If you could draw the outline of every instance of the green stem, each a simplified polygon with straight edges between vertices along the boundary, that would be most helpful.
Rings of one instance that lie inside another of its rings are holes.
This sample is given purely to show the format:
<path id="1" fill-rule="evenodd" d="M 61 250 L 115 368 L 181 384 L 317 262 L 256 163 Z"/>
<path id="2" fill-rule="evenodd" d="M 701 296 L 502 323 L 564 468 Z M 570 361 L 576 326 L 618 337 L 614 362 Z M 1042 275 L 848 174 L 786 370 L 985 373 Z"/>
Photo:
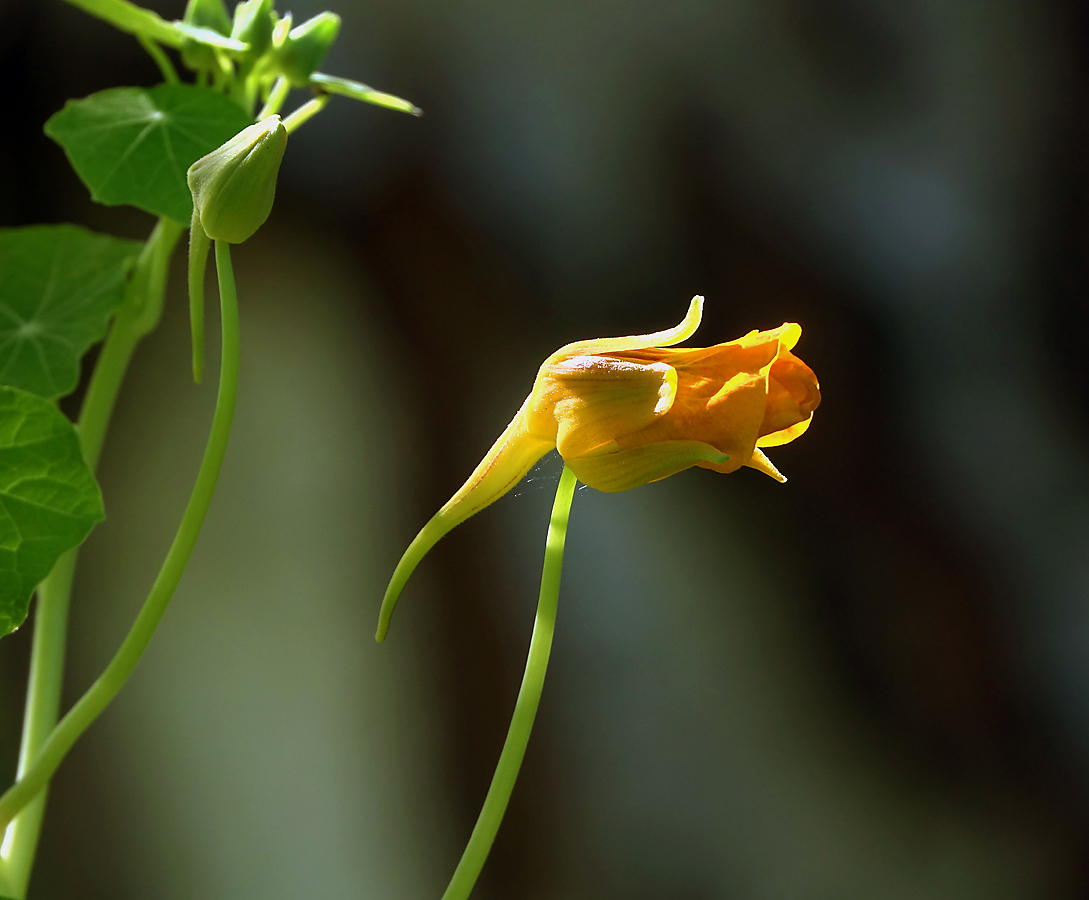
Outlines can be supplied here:
<path id="1" fill-rule="evenodd" d="M 256 118 L 260 121 L 271 115 L 279 113 L 288 94 L 290 89 L 290 85 L 285 76 L 280 76 L 275 83 L 263 107 L 258 114 Z"/>
<path id="2" fill-rule="evenodd" d="M 95 366 L 81 410 L 78 426 L 85 459 L 91 470 L 96 469 L 116 401 L 134 351 L 142 338 L 157 326 L 162 314 L 170 260 L 184 228 L 168 218 L 161 218 L 146 243 L 126 293 L 126 299 L 113 324 Z"/>
<path id="3" fill-rule="evenodd" d="M 29 682 L 17 777 L 22 778 L 56 723 L 61 700 L 70 592 L 78 553 L 73 549 L 61 556 L 48 577 L 38 588 Z M 6 830 L 0 853 L 0 893 L 7 897 L 24 898 L 42 826 L 47 792 L 41 791 Z"/>
<path id="4" fill-rule="evenodd" d="M 147 240 L 127 288 L 125 299 L 100 353 L 83 404 L 78 428 L 85 461 L 92 470 L 96 468 L 113 408 L 127 367 L 140 337 L 153 326 L 161 312 L 170 257 L 183 229 L 168 219 L 161 219 Z M 20 779 L 28 772 L 59 717 L 65 655 L 68 608 L 78 551 L 73 549 L 60 557 L 51 573 L 38 588 L 26 710 L 17 774 Z M 39 839 L 46 797 L 42 791 L 8 828 L 0 849 L 0 895 L 24 897 Z"/>
<path id="5" fill-rule="evenodd" d="M 222 55 L 217 53 L 216 56 L 217 66 L 213 73 L 213 89 L 220 92 L 229 92 L 230 87 L 233 82 L 233 76 L 234 70 L 233 63 Z"/>
<path id="6" fill-rule="evenodd" d="M 331 98 L 330 94 L 321 94 L 299 107 L 283 120 L 283 125 L 290 135 L 311 118 L 322 110 L 328 103 Z"/>
<path id="7" fill-rule="evenodd" d="M 204 356 L 204 283 L 207 258 L 210 247 L 210 239 L 204 231 L 196 209 L 194 209 L 190 229 L 188 272 L 193 375 L 195 383 L 200 384 L 203 378 Z"/>
<path id="8" fill-rule="evenodd" d="M 31 764 L 12 787 L 0 797 L 0 828 L 4 827 L 44 788 L 69 749 L 116 695 L 131 674 L 147 646 L 177 585 L 194 546 L 211 500 L 227 446 L 236 401 L 239 366 L 239 333 L 237 300 L 228 244 L 216 241 L 216 257 L 219 279 L 223 338 L 219 390 L 209 438 L 194 488 L 173 543 L 145 603 L 122 645 L 103 673 L 52 731 Z"/>
<path id="9" fill-rule="evenodd" d="M 466 900 L 470 895 L 490 850 L 507 807 L 527 746 L 542 692 L 554 631 L 567 526 L 576 479 L 572 471 L 565 466 L 558 486 L 548 532 L 538 606 L 524 675 L 506 740 L 482 809 L 464 852 L 442 900 Z"/>
<path id="10" fill-rule="evenodd" d="M 169 58 L 159 45 L 142 34 L 138 34 L 137 38 L 139 43 L 152 58 L 160 69 L 166 83 L 175 84 L 180 81 L 176 70 Z"/>

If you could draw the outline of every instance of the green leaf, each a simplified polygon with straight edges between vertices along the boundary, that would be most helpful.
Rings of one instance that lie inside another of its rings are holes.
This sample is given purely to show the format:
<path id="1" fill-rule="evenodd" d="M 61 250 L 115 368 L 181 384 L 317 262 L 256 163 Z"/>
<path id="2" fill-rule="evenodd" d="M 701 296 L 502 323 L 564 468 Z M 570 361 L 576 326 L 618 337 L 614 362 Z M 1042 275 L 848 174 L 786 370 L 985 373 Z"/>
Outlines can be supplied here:
<path id="1" fill-rule="evenodd" d="M 93 233 L 73 225 L 0 229 L 0 385 L 17 387 L 50 399 L 66 395 L 77 387 L 82 356 L 90 346 L 104 336 L 109 319 L 122 302 L 127 276 L 142 247 L 141 243 Z"/>
<path id="2" fill-rule="evenodd" d="M 108 205 L 129 204 L 188 226 L 192 212 L 192 200 L 186 181 L 186 171 L 193 162 L 215 149 L 254 121 L 231 99 L 213 90 L 186 84 L 162 84 L 150 89 L 124 88 L 105 90 L 81 100 L 71 100 L 45 123 L 45 133 L 63 147 L 72 166 L 98 202 Z"/>
<path id="3" fill-rule="evenodd" d="M 90 14 L 108 21 L 121 31 L 146 37 L 169 46 L 180 47 L 181 37 L 174 27 L 175 23 L 166 22 L 157 13 L 140 7 L 126 0 L 67 0 Z"/>
<path id="4" fill-rule="evenodd" d="M 24 621 L 32 592 L 64 552 L 79 545 L 104 515 L 99 487 L 84 461 L 74 426 L 52 403 L 35 395 L 9 387 L 0 387 L 0 635 L 10 633 Z"/>
<path id="5" fill-rule="evenodd" d="M 166 21 L 153 11 L 145 9 L 125 0 L 67 0 L 72 4 L 95 16 L 108 22 L 121 31 L 146 38 L 169 47 L 181 48 L 186 37 L 204 44 L 241 52 L 249 48 L 245 43 L 225 37 L 206 27 L 197 27 L 182 21 Z"/>

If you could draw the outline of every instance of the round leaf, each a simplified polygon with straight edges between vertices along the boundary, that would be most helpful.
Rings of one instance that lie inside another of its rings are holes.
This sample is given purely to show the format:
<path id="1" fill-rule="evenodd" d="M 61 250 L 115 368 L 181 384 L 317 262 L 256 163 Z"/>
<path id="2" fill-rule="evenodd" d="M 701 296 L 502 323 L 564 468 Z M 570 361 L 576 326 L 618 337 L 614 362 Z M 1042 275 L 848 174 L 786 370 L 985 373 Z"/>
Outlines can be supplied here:
<path id="1" fill-rule="evenodd" d="M 237 104 L 224 95 L 209 89 L 181 83 L 159 85 L 150 89 L 120 88 L 99 92 L 81 100 L 71 100 L 45 123 L 45 133 L 63 147 L 69 160 L 95 200 L 106 205 L 128 204 L 187 225 L 192 215 L 192 201 L 186 181 L 186 171 L 193 162 L 212 151 L 254 121 Z"/>
<path id="2" fill-rule="evenodd" d="M 109 320 L 123 300 L 126 277 L 142 246 L 137 242 L 97 234 L 72 225 L 0 229 L 0 384 L 17 387 L 47 398 L 61 397 L 74 390 L 78 382 L 81 358 L 88 348 L 104 336 Z"/>
<path id="3" fill-rule="evenodd" d="M 31 594 L 64 552 L 80 544 L 104 515 L 99 487 L 85 463 L 73 424 L 50 402 L 32 394 L 9 387 L 0 387 L 0 635 L 10 633 L 25 620 Z"/>

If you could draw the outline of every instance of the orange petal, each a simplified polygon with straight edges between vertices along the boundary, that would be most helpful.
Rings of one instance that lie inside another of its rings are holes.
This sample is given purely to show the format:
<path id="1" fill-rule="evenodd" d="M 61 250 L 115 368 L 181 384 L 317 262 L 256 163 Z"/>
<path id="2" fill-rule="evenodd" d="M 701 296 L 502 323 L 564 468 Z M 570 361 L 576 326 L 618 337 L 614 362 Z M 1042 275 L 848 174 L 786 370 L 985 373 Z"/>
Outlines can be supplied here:
<path id="1" fill-rule="evenodd" d="M 677 373 L 666 363 L 644 363 L 597 356 L 577 356 L 549 365 L 538 377 L 527 414 L 533 420 L 537 415 L 552 417 L 557 424 L 556 447 L 564 458 L 582 456 L 627 434 L 637 431 L 668 411 L 677 395 Z M 542 427 L 538 433 L 548 434 Z"/>

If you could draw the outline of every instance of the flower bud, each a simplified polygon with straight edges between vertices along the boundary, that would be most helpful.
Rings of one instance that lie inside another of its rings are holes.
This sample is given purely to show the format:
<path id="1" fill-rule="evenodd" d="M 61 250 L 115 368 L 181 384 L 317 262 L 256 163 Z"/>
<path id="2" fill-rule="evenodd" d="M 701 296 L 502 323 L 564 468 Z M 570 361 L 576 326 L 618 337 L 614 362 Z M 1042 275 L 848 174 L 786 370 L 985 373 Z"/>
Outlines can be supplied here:
<path id="1" fill-rule="evenodd" d="M 207 28 L 225 36 L 230 35 L 232 26 L 230 18 L 222 0 L 189 0 L 186 7 L 183 22 L 196 27 Z M 193 70 L 206 70 L 216 67 L 215 52 L 211 47 L 188 38 L 183 38 L 180 49 L 182 59 L 186 66 Z"/>
<path id="2" fill-rule="evenodd" d="M 279 46 L 275 48 L 275 62 L 293 87 L 303 87 L 308 84 L 310 76 L 322 62 L 329 48 L 338 36 L 341 21 L 339 16 L 331 12 L 324 12 L 291 29 Z"/>
<path id="3" fill-rule="evenodd" d="M 276 114 L 244 129 L 213 152 L 196 161 L 188 170 L 187 181 L 193 195 L 194 207 L 204 230 L 210 238 L 235 243 L 244 242 L 262 225 L 270 214 L 274 199 L 277 176 L 287 141 L 287 131 Z"/>
<path id="4" fill-rule="evenodd" d="M 232 30 L 230 36 L 249 45 L 248 50 L 238 56 L 239 62 L 245 64 L 254 62 L 266 53 L 271 44 L 273 31 L 276 23 L 272 6 L 273 0 L 245 0 L 236 7 Z"/>
<path id="5" fill-rule="evenodd" d="M 421 530 L 399 562 L 383 599 L 377 639 L 382 642 L 400 592 L 422 557 L 449 531 L 511 490 L 547 452 L 556 448 L 568 469 L 587 486 L 606 492 L 626 491 L 696 466 L 725 474 L 749 466 L 781 482 L 786 480 L 761 449 L 785 444 L 805 433 L 820 402 L 820 387 L 812 370 L 791 352 L 801 336 L 801 327 L 791 322 L 767 331 L 752 331 L 737 340 L 704 348 L 674 348 L 693 335 L 701 321 L 703 298 L 697 295 L 679 326 L 652 334 L 586 340 L 567 344 L 544 360 L 527 400 L 466 482 Z"/>

